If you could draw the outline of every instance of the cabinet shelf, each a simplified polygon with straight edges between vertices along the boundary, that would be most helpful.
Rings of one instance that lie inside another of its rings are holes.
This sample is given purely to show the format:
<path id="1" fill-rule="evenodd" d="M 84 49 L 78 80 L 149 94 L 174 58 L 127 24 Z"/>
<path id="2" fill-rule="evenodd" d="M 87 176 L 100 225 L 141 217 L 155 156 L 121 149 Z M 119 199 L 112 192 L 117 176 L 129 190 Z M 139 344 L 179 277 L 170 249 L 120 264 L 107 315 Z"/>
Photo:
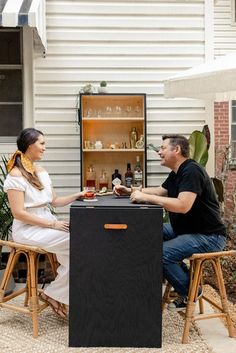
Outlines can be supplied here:
<path id="1" fill-rule="evenodd" d="M 110 152 L 113 153 L 122 152 L 120 153 L 127 152 L 132 152 L 136 153 L 140 152 L 144 152 L 144 149 L 115 149 L 107 148 L 104 148 L 100 149 L 83 149 L 83 152 L 94 153 Z"/>
<path id="2" fill-rule="evenodd" d="M 129 122 L 142 121 L 145 119 L 142 117 L 98 117 L 85 117 L 84 116 L 83 121 L 88 122 L 98 121 L 103 122 L 103 121 L 120 122 L 128 121 Z"/>

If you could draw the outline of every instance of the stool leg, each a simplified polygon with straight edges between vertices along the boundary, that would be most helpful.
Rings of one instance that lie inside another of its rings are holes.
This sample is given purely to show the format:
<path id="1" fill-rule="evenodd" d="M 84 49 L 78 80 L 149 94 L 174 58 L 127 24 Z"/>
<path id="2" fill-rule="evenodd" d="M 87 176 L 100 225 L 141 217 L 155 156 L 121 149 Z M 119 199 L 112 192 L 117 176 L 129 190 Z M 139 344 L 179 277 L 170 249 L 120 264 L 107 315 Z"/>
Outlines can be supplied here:
<path id="1" fill-rule="evenodd" d="M 172 286 L 171 286 L 169 282 L 166 285 L 164 293 L 162 299 L 162 311 L 163 311 L 165 307 L 169 300 L 168 301 L 170 292 Z"/>
<path id="2" fill-rule="evenodd" d="M 26 252 L 24 252 L 26 258 L 27 264 L 27 270 L 26 287 L 26 291 L 25 295 L 24 306 L 30 305 L 29 304 L 29 299 L 31 296 L 30 279 L 30 272 L 29 267 L 30 269 L 30 263 L 29 254 Z"/>
<path id="3" fill-rule="evenodd" d="M 195 302 L 199 284 L 200 280 L 201 272 L 201 265 L 202 261 L 197 259 L 196 264 L 196 265 L 194 269 L 194 274 L 190 273 L 190 275 L 192 279 L 190 283 L 187 306 L 186 310 L 184 327 L 182 339 L 182 343 L 186 343 L 188 342 L 188 338 L 191 322 L 192 324 L 193 319 L 196 302 Z M 191 266 L 193 272 L 193 265 L 192 267 Z M 192 277 L 193 274 L 193 279 Z"/>
<path id="4" fill-rule="evenodd" d="M 7 286 L 11 275 L 17 260 L 19 256 L 16 252 L 16 249 L 12 249 L 9 256 L 7 263 L 6 269 L 5 269 L 2 281 L 0 285 L 0 302 L 2 302 L 4 297 Z"/>
<path id="5" fill-rule="evenodd" d="M 215 266 L 215 271 L 219 287 L 220 295 L 222 306 L 223 312 L 226 316 L 227 324 L 228 329 L 229 337 L 236 337 L 236 335 L 235 330 L 230 317 L 229 312 L 227 297 L 227 296 L 224 283 L 222 271 L 220 262 L 220 258 L 215 258 L 217 259 L 214 259 Z"/>
<path id="6" fill-rule="evenodd" d="M 204 314 L 204 307 L 203 298 L 201 298 L 203 297 L 199 298 L 199 310 L 200 314 Z M 203 275 L 201 270 L 201 277 L 200 281 L 202 290 L 203 290 Z"/>
<path id="7" fill-rule="evenodd" d="M 203 298 L 201 298 L 203 297 L 199 298 L 199 310 L 200 314 L 204 314 L 204 307 Z"/>
<path id="8" fill-rule="evenodd" d="M 38 337 L 38 299 L 37 290 L 36 285 L 37 287 L 36 278 L 37 274 L 36 276 L 37 267 L 35 266 L 36 262 L 35 260 L 40 255 L 33 252 L 29 252 L 29 263 L 30 281 L 29 286 L 30 284 L 31 291 L 31 295 L 29 299 L 31 315 L 32 315 L 33 327 L 33 337 L 36 338 Z"/>
<path id="9" fill-rule="evenodd" d="M 56 255 L 52 253 L 47 253 L 48 261 L 49 259 L 50 264 L 54 277 L 56 277 L 57 273 L 57 263 L 58 265 Z"/>

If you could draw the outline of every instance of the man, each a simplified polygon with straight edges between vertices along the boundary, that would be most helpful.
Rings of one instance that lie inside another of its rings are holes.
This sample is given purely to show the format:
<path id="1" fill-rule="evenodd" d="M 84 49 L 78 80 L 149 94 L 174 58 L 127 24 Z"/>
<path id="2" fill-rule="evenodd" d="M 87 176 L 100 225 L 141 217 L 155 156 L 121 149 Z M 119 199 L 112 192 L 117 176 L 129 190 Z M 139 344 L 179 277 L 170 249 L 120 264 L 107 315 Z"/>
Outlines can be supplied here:
<path id="1" fill-rule="evenodd" d="M 168 309 L 174 311 L 179 311 L 186 308 L 189 283 L 189 274 L 183 261 L 194 253 L 200 253 L 220 251 L 224 248 L 226 240 L 226 229 L 220 217 L 220 213 L 219 206 L 214 188 L 211 180 L 203 167 L 193 160 L 189 159 L 189 145 L 188 141 L 184 136 L 178 135 L 164 135 L 162 138 L 163 142 L 158 153 L 161 159 L 161 165 L 165 166 L 171 169 L 170 174 L 161 186 L 137 190 L 131 193 L 131 189 L 125 187 L 121 185 L 114 188 L 114 192 L 118 195 L 130 194 L 130 201 L 140 203 L 147 202 L 152 204 L 156 204 L 161 206 L 169 212 L 170 224 L 164 224 L 163 229 L 163 275 L 173 287 L 179 296 L 173 302 L 168 305 Z M 199 288 L 198 299 L 202 294 L 202 289 Z"/>

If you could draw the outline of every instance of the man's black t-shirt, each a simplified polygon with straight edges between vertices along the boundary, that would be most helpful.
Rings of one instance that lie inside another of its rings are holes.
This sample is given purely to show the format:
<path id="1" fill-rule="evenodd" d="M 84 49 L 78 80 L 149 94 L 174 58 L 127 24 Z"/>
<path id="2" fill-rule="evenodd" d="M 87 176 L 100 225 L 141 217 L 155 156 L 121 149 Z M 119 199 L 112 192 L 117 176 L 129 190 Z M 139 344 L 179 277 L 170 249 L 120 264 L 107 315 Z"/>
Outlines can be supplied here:
<path id="1" fill-rule="evenodd" d="M 180 166 L 177 172 L 172 171 L 162 185 L 168 192 L 168 197 L 177 198 L 179 193 L 188 191 L 197 194 L 195 201 L 191 209 L 185 214 L 169 212 L 171 225 L 174 231 L 177 235 L 190 233 L 213 234 L 217 234 L 226 235 L 226 230 L 220 216 L 220 211 L 213 183 L 203 167 L 193 160 L 187 158 Z"/>

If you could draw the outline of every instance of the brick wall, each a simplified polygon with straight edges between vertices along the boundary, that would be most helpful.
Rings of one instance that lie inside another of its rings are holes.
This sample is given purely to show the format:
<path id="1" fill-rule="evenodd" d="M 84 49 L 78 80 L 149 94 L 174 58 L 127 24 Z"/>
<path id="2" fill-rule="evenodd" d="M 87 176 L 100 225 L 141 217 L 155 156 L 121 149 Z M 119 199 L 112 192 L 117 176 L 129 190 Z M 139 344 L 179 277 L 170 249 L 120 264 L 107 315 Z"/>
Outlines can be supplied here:
<path id="1" fill-rule="evenodd" d="M 235 211 L 235 207 L 233 195 L 235 193 L 236 185 L 236 169 L 225 168 L 226 164 L 227 154 L 230 139 L 229 136 L 229 110 L 230 106 L 228 102 L 220 102 L 214 104 L 215 128 L 215 164 L 216 168 L 215 173 L 217 177 L 224 180 L 225 188 L 224 213 L 224 217 L 226 221 L 232 224 Z"/>

